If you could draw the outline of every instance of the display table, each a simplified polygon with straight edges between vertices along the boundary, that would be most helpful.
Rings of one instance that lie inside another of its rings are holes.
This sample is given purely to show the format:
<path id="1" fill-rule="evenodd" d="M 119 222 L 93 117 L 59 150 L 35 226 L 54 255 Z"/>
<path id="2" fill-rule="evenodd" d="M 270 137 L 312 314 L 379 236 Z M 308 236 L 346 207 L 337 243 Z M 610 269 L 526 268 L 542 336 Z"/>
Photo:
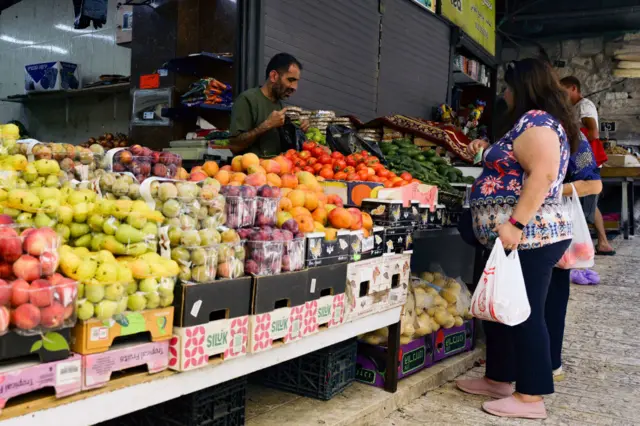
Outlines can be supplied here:
<path id="1" fill-rule="evenodd" d="M 92 391 L 84 392 L 65 398 L 57 399 L 53 396 L 31 400 L 13 405 L 9 403 L 2 413 L 0 420 L 3 426 L 53 425 L 59 424 L 63 418 L 65 426 L 84 426 L 101 422 L 121 416 L 194 392 L 234 379 L 357 336 L 390 325 L 398 327 L 402 307 L 397 307 L 392 309 L 353 321 L 302 339 L 298 341 L 263 352 L 234 359 L 223 363 L 181 373 L 166 371 L 155 375 L 137 374 L 111 380 L 107 386 Z"/>
<path id="2" fill-rule="evenodd" d="M 633 208 L 635 202 L 634 191 L 634 187 L 640 175 L 640 167 L 603 167 L 601 170 L 602 185 L 621 186 L 621 223 L 624 239 L 629 239 L 629 235 L 635 235 L 635 222 Z"/>

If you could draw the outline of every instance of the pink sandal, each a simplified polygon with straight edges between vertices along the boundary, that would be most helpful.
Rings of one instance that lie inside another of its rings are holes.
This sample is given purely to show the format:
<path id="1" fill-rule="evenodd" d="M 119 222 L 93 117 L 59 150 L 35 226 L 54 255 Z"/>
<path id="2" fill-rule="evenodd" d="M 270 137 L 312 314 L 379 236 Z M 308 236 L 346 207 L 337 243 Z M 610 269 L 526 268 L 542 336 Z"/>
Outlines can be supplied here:
<path id="1" fill-rule="evenodd" d="M 533 402 L 529 403 L 521 402 L 513 396 L 509 396 L 509 397 L 493 401 L 483 403 L 482 407 L 487 412 L 493 415 L 501 417 L 532 419 L 547 419 L 547 413 L 544 401 Z"/>
<path id="2" fill-rule="evenodd" d="M 478 379 L 459 380 L 455 382 L 459 389 L 469 394 L 482 395 L 500 399 L 508 397 L 512 395 L 513 391 L 512 385 L 508 383 L 500 383 L 494 384 L 489 382 L 483 378 Z"/>

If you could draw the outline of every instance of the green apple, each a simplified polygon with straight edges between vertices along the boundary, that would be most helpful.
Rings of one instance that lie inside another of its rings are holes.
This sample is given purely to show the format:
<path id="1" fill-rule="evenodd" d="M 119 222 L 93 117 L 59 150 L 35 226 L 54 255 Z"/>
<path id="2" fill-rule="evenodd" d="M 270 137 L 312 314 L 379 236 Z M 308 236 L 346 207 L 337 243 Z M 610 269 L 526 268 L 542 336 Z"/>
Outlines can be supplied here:
<path id="1" fill-rule="evenodd" d="M 88 320 L 93 317 L 95 311 L 94 306 L 89 300 L 83 300 L 78 303 L 77 310 L 77 319 L 84 321 Z"/>
<path id="2" fill-rule="evenodd" d="M 147 300 L 144 293 L 137 292 L 137 293 L 128 296 L 128 309 L 132 311 L 141 311 L 145 309 L 147 304 Z"/>
<path id="3" fill-rule="evenodd" d="M 110 284 L 105 286 L 105 299 L 113 301 L 119 301 L 123 297 L 125 292 L 125 288 L 122 284 L 118 283 L 113 283 L 115 284 Z"/>
<path id="4" fill-rule="evenodd" d="M 85 295 L 88 300 L 93 303 L 97 303 L 101 301 L 105 298 L 105 288 L 104 284 L 92 282 L 93 283 L 85 283 Z"/>
<path id="5" fill-rule="evenodd" d="M 146 309 L 157 309 L 160 304 L 160 297 L 158 293 L 156 292 L 152 292 L 150 293 L 145 293 L 146 301 L 147 299 L 146 305 Z"/>
<path id="6" fill-rule="evenodd" d="M 111 318 L 115 314 L 118 307 L 117 302 L 109 300 L 103 300 L 95 305 L 95 314 L 98 319 L 102 320 L 106 320 Z"/>

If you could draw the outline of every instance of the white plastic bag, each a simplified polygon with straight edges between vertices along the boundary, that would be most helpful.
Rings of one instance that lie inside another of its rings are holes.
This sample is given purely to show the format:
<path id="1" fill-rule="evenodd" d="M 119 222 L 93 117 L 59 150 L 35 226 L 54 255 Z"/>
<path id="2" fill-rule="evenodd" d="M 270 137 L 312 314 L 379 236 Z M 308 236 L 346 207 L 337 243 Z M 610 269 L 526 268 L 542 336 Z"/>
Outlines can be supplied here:
<path id="1" fill-rule="evenodd" d="M 507 257 L 501 241 L 498 237 L 471 301 L 471 313 L 474 317 L 484 320 L 496 322 L 511 326 L 517 325 L 523 322 L 529 317 L 531 310 L 528 299 L 517 250 L 513 250 Z"/>
<path id="2" fill-rule="evenodd" d="M 585 216 L 575 188 L 572 184 L 573 193 L 571 197 L 565 197 L 563 201 L 566 210 L 570 216 L 572 221 L 572 228 L 573 236 L 571 244 L 562 257 L 556 266 L 562 269 L 589 268 L 594 266 L 595 251 Z"/>

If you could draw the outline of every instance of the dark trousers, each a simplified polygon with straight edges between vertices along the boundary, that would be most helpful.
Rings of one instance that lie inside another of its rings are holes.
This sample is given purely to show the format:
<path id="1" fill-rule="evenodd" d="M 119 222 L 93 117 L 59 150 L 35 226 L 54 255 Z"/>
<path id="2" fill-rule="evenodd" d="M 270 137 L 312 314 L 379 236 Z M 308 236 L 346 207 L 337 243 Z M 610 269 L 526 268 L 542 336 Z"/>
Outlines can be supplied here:
<path id="1" fill-rule="evenodd" d="M 545 310 L 545 317 L 549 335 L 550 343 L 551 363 L 554 370 L 560 368 L 562 364 L 561 354 L 564 335 L 565 323 L 570 291 L 570 270 L 554 268 L 552 272 L 551 281 L 548 292 Z"/>
<path id="2" fill-rule="evenodd" d="M 518 251 L 531 312 L 529 318 L 523 323 L 513 327 L 497 323 L 485 321 L 484 325 L 487 341 L 486 377 L 492 380 L 503 382 L 516 382 L 516 391 L 527 395 L 546 395 L 554 392 L 550 351 L 550 341 L 545 318 L 545 306 L 553 269 L 571 243 L 567 240 L 536 249 Z"/>

